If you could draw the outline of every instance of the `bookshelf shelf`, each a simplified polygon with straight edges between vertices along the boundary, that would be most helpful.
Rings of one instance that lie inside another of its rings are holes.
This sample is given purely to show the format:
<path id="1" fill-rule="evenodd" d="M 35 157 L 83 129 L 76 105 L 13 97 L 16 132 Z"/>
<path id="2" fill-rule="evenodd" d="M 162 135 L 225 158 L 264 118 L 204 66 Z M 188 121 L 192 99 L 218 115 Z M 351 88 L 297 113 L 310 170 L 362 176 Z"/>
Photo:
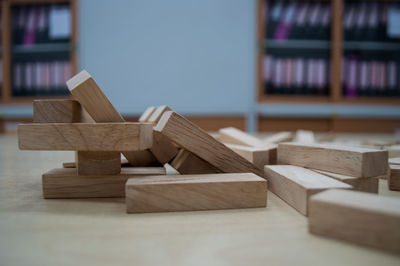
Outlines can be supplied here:
<path id="1" fill-rule="evenodd" d="M 36 44 L 32 46 L 18 45 L 14 45 L 12 49 L 13 54 L 17 54 L 38 53 L 47 53 L 70 52 L 73 50 L 73 46 L 69 43 L 48 43 L 44 44 Z"/>
<path id="2" fill-rule="evenodd" d="M 330 41 L 326 40 L 290 40 L 292 39 L 278 41 L 273 39 L 267 39 L 264 43 L 264 47 L 272 48 L 276 48 L 297 49 L 330 49 L 331 44 Z"/>
<path id="3" fill-rule="evenodd" d="M 344 41 L 343 44 L 343 48 L 345 49 L 360 50 L 375 50 L 400 51 L 400 42 L 383 42 L 363 41 Z"/>

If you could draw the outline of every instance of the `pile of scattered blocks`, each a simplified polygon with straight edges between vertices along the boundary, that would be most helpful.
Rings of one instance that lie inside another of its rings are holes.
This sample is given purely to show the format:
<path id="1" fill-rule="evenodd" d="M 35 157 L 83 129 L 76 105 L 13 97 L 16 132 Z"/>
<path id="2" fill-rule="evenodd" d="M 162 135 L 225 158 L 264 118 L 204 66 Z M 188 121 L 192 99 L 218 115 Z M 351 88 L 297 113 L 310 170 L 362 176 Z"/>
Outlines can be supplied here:
<path id="1" fill-rule="evenodd" d="M 58 168 L 42 174 L 43 198 L 80 198 L 125 197 L 127 213 L 207 210 L 262 207 L 267 206 L 267 181 L 268 189 L 309 219 L 309 232 L 316 234 L 400 252 L 400 200 L 378 195 L 379 178 L 388 178 L 389 189 L 400 190 L 400 159 L 391 159 L 389 172 L 387 150 L 318 143 L 311 131 L 283 132 L 261 139 L 233 127 L 220 129 L 217 136 L 212 136 L 167 106 L 149 107 L 136 122 L 126 122 L 103 93 L 89 73 L 84 70 L 66 82 L 74 100 L 34 100 L 34 124 L 21 124 L 18 129 L 19 147 L 23 150 L 58 150 L 75 151 L 75 162 L 63 164 L 63 168 Z M 166 166 L 176 170 L 179 174 L 167 174 Z"/>

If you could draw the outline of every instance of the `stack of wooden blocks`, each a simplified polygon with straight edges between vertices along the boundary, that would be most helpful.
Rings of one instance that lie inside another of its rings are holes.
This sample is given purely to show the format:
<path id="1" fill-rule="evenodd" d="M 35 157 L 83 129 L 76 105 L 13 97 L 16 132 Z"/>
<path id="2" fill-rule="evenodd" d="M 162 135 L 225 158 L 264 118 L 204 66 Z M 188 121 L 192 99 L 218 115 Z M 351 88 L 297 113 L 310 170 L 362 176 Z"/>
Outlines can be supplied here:
<path id="1" fill-rule="evenodd" d="M 313 132 L 301 130 L 295 133 L 283 132 L 261 139 L 235 128 L 223 128 L 215 138 L 166 106 L 149 107 L 135 123 L 126 122 L 113 106 L 90 75 L 85 70 L 66 82 L 74 100 L 39 100 L 34 102 L 34 123 L 19 125 L 19 148 L 25 150 L 70 150 L 76 152 L 76 160 L 72 163 L 65 163 L 63 168 L 54 169 L 43 174 L 43 197 L 51 198 L 125 197 L 127 213 L 208 210 L 240 208 L 267 207 L 267 180 L 268 189 L 309 219 L 309 232 L 316 234 L 400 252 L 400 200 L 377 195 L 379 178 L 388 177 L 388 154 L 386 150 L 317 143 Z M 391 163 L 392 174 L 388 180 L 390 189 L 399 189 L 399 161 L 395 159 Z M 180 174 L 176 175 L 167 174 L 166 169 L 167 164 L 173 167 Z M 121 152 L 126 159 L 121 161 Z"/>

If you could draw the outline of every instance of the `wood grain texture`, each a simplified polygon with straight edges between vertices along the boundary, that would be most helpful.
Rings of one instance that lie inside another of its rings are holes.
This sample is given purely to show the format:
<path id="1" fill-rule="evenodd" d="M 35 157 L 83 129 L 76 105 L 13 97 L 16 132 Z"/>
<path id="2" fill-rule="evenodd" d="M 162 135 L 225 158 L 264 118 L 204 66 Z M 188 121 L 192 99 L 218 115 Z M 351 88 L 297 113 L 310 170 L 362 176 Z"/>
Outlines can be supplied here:
<path id="1" fill-rule="evenodd" d="M 166 111 L 163 115 L 154 130 L 158 131 L 180 146 L 196 155 L 209 163 L 221 171 L 230 173 L 251 172 L 263 177 L 262 171 L 242 157 L 231 150 L 204 131 L 180 115 L 172 111 Z"/>
<path id="2" fill-rule="evenodd" d="M 288 165 L 273 165 L 264 167 L 265 172 L 265 176 L 268 182 L 269 190 L 301 213 L 306 216 L 308 215 L 308 205 L 309 197 L 324 190 L 334 188 L 351 189 L 351 186 L 349 185 L 326 176 L 301 167 Z"/>
<path id="3" fill-rule="evenodd" d="M 310 169 L 316 172 L 327 176 L 335 179 L 344 183 L 351 185 L 353 190 L 364 192 L 374 193 L 378 193 L 379 183 L 379 177 L 360 178 L 349 176 L 338 174 L 320 170 L 312 169 Z"/>
<path id="4" fill-rule="evenodd" d="M 152 145 L 152 128 L 151 124 L 141 123 L 41 123 L 39 124 L 22 124 L 18 126 L 18 134 L 19 148 L 22 150 L 68 150 L 91 151 L 117 151 L 140 150 L 148 148 Z"/>
<path id="5" fill-rule="evenodd" d="M 400 191 L 400 165 L 391 165 L 393 164 L 389 165 L 390 169 L 390 174 L 388 178 L 388 186 L 390 190 L 393 190 Z"/>
<path id="6" fill-rule="evenodd" d="M 169 164 L 181 174 L 206 174 L 219 173 L 220 171 L 212 165 L 190 152 L 184 149 L 181 149 L 178 153 L 176 157 Z"/>
<path id="7" fill-rule="evenodd" d="M 325 144 L 297 143 L 280 143 L 278 146 L 278 164 L 288 164 L 300 166 L 346 175 L 357 177 L 373 177 L 386 174 L 388 167 L 388 155 L 387 151 L 372 149 L 348 146 L 343 145 Z"/>
<path id="8" fill-rule="evenodd" d="M 264 138 L 261 140 L 265 143 L 278 144 L 278 143 L 292 141 L 293 137 L 293 133 L 288 131 L 283 131 L 285 132 L 280 132 Z"/>
<path id="9" fill-rule="evenodd" d="M 153 113 L 156 109 L 156 107 L 155 106 L 151 106 L 147 108 L 139 118 L 138 122 L 144 122 L 148 121 L 148 120 Z"/>
<path id="10" fill-rule="evenodd" d="M 223 128 L 219 130 L 219 141 L 226 143 L 232 144 L 241 145 L 252 147 L 260 147 L 264 144 L 261 140 L 256 137 L 249 134 L 243 131 L 233 127 L 226 127 L 228 128 Z"/>
<path id="11" fill-rule="evenodd" d="M 226 146 L 252 163 L 256 166 L 261 169 L 266 165 L 271 164 L 270 156 L 271 150 L 267 148 L 262 148 L 250 147 L 241 145 L 229 144 L 225 144 Z M 276 147 L 272 148 L 276 151 Z"/>
<path id="12" fill-rule="evenodd" d="M 149 175 L 165 175 L 165 167 L 130 167 L 128 168 L 123 168 L 119 174 L 111 175 L 78 175 L 76 168 L 62 168 L 54 169 L 43 174 L 42 179 L 43 197 L 47 199 L 54 198 L 98 198 L 125 197 L 125 185 L 128 178 L 148 176 Z"/>
<path id="13" fill-rule="evenodd" d="M 78 175 L 102 175 L 119 174 L 121 171 L 121 153 L 112 151 L 108 152 L 78 151 L 80 152 L 76 152 L 77 170 Z"/>
<path id="14" fill-rule="evenodd" d="M 126 195 L 127 213 L 134 213 L 159 212 L 180 211 L 213 210 L 223 209 L 242 208 L 266 207 L 267 191 L 267 182 L 263 179 L 252 173 L 247 173 L 231 174 L 185 175 L 159 176 L 151 176 L 144 178 L 130 178 L 126 184 Z"/>
<path id="15" fill-rule="evenodd" d="M 62 99 L 54 99 L 50 100 L 33 100 L 33 121 L 36 123 L 89 123 L 94 121 L 81 106 L 78 102 L 74 100 Z"/>
<path id="16" fill-rule="evenodd" d="M 330 190 L 315 195 L 310 199 L 309 232 L 318 235 L 350 242 L 400 253 L 400 200 L 395 198 L 354 191 L 338 190 Z"/>

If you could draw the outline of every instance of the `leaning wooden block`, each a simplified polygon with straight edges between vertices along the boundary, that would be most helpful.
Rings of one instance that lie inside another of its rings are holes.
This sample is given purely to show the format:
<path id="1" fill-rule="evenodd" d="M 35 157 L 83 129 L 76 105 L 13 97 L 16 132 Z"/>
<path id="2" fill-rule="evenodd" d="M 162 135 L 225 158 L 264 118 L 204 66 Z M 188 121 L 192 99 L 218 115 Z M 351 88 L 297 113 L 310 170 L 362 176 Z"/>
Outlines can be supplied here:
<path id="1" fill-rule="evenodd" d="M 141 178 L 130 178 L 126 184 L 126 204 L 128 213 L 168 212 L 173 211 L 185 211 L 208 210 L 243 208 L 265 207 L 267 196 L 267 182 L 263 179 L 251 173 L 242 173 L 240 174 L 219 174 L 197 175 L 152 176 Z"/>
<path id="2" fill-rule="evenodd" d="M 354 243 L 392 251 L 400 253 L 400 200 L 396 198 L 354 191 L 338 190 L 330 190 L 315 195 L 310 199 L 309 224 L 309 232 L 317 235 L 347 241 Z"/>
<path id="3" fill-rule="evenodd" d="M 278 143 L 291 141 L 293 138 L 293 134 L 292 132 L 288 132 L 284 131 L 285 132 L 280 132 L 264 138 L 262 139 L 263 143 L 278 144 Z"/>
<path id="4" fill-rule="evenodd" d="M 174 168 L 181 174 L 206 174 L 219 173 L 220 171 L 210 164 L 192 153 L 184 149 L 181 149 L 178 153 L 176 157 L 170 162 L 170 165 Z"/>
<path id="5" fill-rule="evenodd" d="M 156 107 L 154 106 L 150 106 L 152 107 L 148 107 L 142 115 L 140 116 L 138 121 L 140 122 L 144 122 L 148 121 L 148 120 L 154 112 L 156 109 Z"/>
<path id="6" fill-rule="evenodd" d="M 118 151 L 141 150 L 151 147 L 152 143 L 152 125 L 147 123 L 43 123 L 37 124 L 22 124 L 18 126 L 18 134 L 19 148 L 22 150 L 68 150 L 91 151 Z"/>
<path id="7" fill-rule="evenodd" d="M 346 175 L 357 177 L 373 177 L 386 174 L 388 166 L 388 155 L 387 151 L 366 148 L 329 144 L 295 143 L 280 143 L 278 146 L 278 164 L 287 164 L 301 166 Z"/>
<path id="8" fill-rule="evenodd" d="M 54 99 L 50 100 L 33 100 L 33 121 L 36 123 L 73 123 L 94 122 L 93 120 L 81 106 L 78 102 L 74 100 L 62 99 Z"/>
<path id="9" fill-rule="evenodd" d="M 146 122 L 150 122 L 154 124 L 154 125 L 158 123 L 158 122 L 161 118 L 164 113 L 168 111 L 173 111 L 168 106 L 165 105 L 157 107 L 151 115 Z"/>
<path id="10" fill-rule="evenodd" d="M 166 111 L 163 115 L 154 130 L 161 133 L 180 146 L 196 155 L 209 163 L 221 171 L 231 173 L 252 172 L 262 177 L 262 170 L 258 168 L 248 161 L 228 148 L 201 129 L 180 115 L 172 111 Z"/>
<path id="11" fill-rule="evenodd" d="M 264 145 L 264 143 L 259 139 L 243 131 L 233 127 L 229 127 L 227 128 L 223 128 L 219 130 L 219 140 L 222 142 L 232 144 L 242 145 L 252 147 L 259 147 Z"/>
<path id="12" fill-rule="evenodd" d="M 270 149 L 266 148 L 262 148 L 250 147 L 241 145 L 229 144 L 225 144 L 226 146 L 249 161 L 253 163 L 253 164 L 261 169 L 266 165 L 271 164 L 270 161 Z"/>
<path id="13" fill-rule="evenodd" d="M 378 193 L 379 183 L 379 177 L 360 178 L 349 176 L 338 174 L 320 170 L 312 169 L 310 169 L 316 172 L 327 176 L 335 179 L 344 183 L 351 185 L 353 188 L 353 190 L 372 193 Z"/>
<path id="14" fill-rule="evenodd" d="M 43 197 L 47 199 L 54 198 L 93 198 L 116 197 L 125 197 L 125 185 L 128 178 L 141 177 L 149 175 L 165 175 L 165 167 L 130 167 L 128 168 L 123 168 L 120 174 L 110 175 L 78 175 L 76 168 L 62 168 L 54 169 L 42 175 L 43 193 Z"/>
<path id="15" fill-rule="evenodd" d="M 400 191 L 400 165 L 390 165 L 390 174 L 388 178 L 388 186 L 390 190 L 395 190 Z"/>
<path id="16" fill-rule="evenodd" d="M 306 216 L 308 215 L 308 201 L 310 196 L 324 190 L 334 188 L 351 189 L 351 186 L 349 185 L 326 176 L 301 167 L 288 165 L 272 165 L 264 167 L 265 172 L 265 176 L 269 184 L 269 190 L 293 207 L 301 213 Z"/>
<path id="17" fill-rule="evenodd" d="M 101 151 L 103 152 L 87 151 L 80 151 L 76 153 L 77 171 L 79 175 L 83 175 L 87 174 L 92 175 L 102 175 L 117 174 L 121 172 L 121 156 L 120 152 L 116 152 L 112 151 L 107 152 Z"/>

